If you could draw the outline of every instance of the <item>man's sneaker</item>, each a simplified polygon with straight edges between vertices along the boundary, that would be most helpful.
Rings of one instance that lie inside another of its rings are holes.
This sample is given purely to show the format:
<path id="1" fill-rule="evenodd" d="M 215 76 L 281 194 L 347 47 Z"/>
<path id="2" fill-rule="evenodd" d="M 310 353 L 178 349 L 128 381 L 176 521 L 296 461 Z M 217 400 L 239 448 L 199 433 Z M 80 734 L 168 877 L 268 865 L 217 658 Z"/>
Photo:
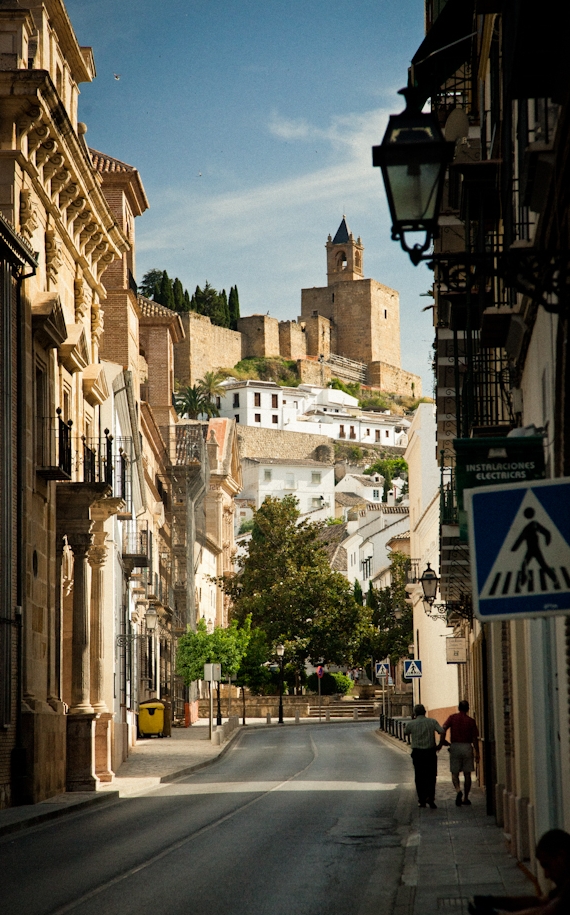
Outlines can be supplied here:
<path id="1" fill-rule="evenodd" d="M 471 805 L 472 802 L 469 799 L 465 798 L 462 803 L 464 804 L 462 805 Z"/>
<path id="2" fill-rule="evenodd" d="M 457 794 L 456 798 L 455 803 L 458 807 L 462 805 L 462 793 L 460 790 Z"/>

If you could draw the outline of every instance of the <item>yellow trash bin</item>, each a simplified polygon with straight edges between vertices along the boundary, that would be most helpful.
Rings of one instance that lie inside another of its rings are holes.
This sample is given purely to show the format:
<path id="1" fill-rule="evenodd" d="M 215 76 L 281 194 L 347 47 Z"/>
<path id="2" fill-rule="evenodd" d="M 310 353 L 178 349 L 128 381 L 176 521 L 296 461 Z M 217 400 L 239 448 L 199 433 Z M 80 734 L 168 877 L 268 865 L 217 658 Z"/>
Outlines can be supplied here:
<path id="1" fill-rule="evenodd" d="M 138 728 L 140 737 L 153 736 L 164 737 L 165 708 L 164 703 L 159 700 L 148 700 L 139 704 L 139 709 Z"/>

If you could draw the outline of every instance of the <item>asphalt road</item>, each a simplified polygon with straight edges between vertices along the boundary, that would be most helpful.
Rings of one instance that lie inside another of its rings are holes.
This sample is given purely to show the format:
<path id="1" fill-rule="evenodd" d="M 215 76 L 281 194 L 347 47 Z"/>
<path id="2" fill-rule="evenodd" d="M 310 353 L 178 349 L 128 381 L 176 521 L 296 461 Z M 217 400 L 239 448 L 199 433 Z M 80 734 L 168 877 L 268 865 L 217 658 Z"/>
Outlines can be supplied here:
<path id="1" fill-rule="evenodd" d="M 205 769 L 146 794 L 75 814 L 0 840 L 0 911 L 5 915 L 254 915 L 389 915 L 400 876 L 411 805 L 412 770 L 409 758 L 378 740 L 372 722 L 258 729 L 243 733 L 224 757 Z"/>

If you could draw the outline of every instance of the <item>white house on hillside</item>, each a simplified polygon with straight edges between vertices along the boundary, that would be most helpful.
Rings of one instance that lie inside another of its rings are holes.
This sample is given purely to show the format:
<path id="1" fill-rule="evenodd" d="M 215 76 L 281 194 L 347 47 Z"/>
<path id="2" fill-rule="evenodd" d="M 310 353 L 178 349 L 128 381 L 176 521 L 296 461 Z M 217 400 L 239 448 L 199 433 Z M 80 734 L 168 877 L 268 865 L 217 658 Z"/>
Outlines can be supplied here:
<path id="1" fill-rule="evenodd" d="M 282 498 L 286 495 L 293 495 L 298 500 L 300 513 L 316 511 L 328 506 L 329 514 L 334 515 L 334 466 L 310 459 L 300 460 L 281 458 L 246 458 L 242 460 L 243 489 L 239 496 L 239 500 L 247 500 L 259 508 L 267 496 Z"/>
<path id="2" fill-rule="evenodd" d="M 311 385 L 300 385 L 296 387 L 284 387 L 269 381 L 227 379 L 223 384 L 226 393 L 218 398 L 217 405 L 221 416 L 234 419 L 241 424 L 281 430 L 323 435 L 330 438 L 356 443 L 406 447 L 410 422 L 402 417 L 394 416 L 388 412 L 364 412 L 359 408 L 357 398 L 339 390 Z"/>

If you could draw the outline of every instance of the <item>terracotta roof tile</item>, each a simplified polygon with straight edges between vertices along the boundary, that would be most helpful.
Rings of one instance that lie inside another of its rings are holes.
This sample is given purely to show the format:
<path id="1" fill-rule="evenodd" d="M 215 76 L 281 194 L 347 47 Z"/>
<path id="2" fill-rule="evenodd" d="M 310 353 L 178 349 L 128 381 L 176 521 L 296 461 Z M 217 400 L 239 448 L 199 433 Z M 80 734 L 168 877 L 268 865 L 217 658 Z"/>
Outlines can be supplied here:
<path id="1" fill-rule="evenodd" d="M 102 174 L 112 172 L 135 172 L 136 168 L 121 161 L 98 151 L 90 148 L 91 157 L 95 170 Z"/>

